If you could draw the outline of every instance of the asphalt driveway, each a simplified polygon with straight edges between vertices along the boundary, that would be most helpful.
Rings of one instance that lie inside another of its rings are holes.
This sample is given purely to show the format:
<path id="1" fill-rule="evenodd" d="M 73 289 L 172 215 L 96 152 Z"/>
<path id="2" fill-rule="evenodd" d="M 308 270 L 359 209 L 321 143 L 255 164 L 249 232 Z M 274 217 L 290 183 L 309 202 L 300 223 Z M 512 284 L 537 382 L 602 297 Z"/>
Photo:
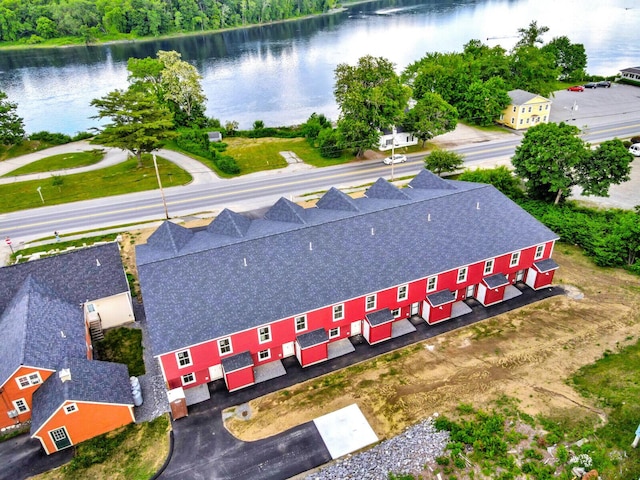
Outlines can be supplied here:
<path id="1" fill-rule="evenodd" d="M 49 470 L 60 466 L 70 461 L 73 455 L 73 448 L 69 448 L 53 455 L 47 455 L 42 448 L 39 440 L 31 439 L 27 433 L 21 435 L 0 443 L 0 480 L 23 480 L 29 477 Z"/>

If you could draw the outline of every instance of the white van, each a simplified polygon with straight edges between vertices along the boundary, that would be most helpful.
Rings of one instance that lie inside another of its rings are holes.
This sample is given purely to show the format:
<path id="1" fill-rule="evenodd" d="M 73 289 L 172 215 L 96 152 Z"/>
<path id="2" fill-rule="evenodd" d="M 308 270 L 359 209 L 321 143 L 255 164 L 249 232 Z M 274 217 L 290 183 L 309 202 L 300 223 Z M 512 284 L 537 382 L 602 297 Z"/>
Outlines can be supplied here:
<path id="1" fill-rule="evenodd" d="M 629 151 L 632 155 L 636 156 L 640 156 L 640 143 L 636 143 L 638 144 L 634 144 L 629 147 Z"/>

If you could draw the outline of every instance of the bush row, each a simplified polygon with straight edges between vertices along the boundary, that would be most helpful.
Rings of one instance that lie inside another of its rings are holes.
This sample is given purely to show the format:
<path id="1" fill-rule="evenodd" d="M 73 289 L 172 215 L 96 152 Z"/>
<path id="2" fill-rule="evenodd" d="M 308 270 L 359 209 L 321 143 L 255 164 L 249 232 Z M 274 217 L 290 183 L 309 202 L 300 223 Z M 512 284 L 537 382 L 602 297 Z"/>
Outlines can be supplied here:
<path id="1" fill-rule="evenodd" d="M 93 135 L 87 132 L 79 132 L 74 136 L 70 136 L 65 134 L 59 133 L 54 133 L 46 131 L 41 131 L 29 135 L 29 139 L 33 141 L 39 141 L 47 143 L 53 145 L 59 145 L 91 138 Z"/>
<path id="2" fill-rule="evenodd" d="M 205 158 L 211 160 L 220 171 L 229 174 L 236 174 L 240 173 L 240 168 L 234 158 L 228 155 L 224 155 L 220 153 L 226 150 L 227 144 L 222 142 L 210 142 L 208 136 L 207 132 L 195 129 L 180 129 L 179 135 L 176 139 L 176 144 L 182 149 L 188 152 Z"/>

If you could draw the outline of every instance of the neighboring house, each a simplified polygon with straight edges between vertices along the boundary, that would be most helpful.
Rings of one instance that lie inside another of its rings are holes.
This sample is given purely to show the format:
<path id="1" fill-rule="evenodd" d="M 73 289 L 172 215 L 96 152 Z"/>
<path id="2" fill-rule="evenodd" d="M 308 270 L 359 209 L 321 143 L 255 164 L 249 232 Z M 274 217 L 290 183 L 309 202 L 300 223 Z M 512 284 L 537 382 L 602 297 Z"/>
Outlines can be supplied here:
<path id="1" fill-rule="evenodd" d="M 640 66 L 636 67 L 632 67 L 623 69 L 620 70 L 620 75 L 623 79 L 624 78 L 638 82 L 640 81 Z"/>
<path id="2" fill-rule="evenodd" d="M 40 439 L 47 455 L 135 421 L 133 410 L 132 396 L 127 366 L 122 364 L 77 358 L 68 358 L 61 364 L 62 368 L 45 382 L 33 395 L 33 411 L 31 429 L 32 437 Z"/>
<path id="3" fill-rule="evenodd" d="M 354 350 L 349 338 L 360 334 L 370 345 L 416 330 L 407 318 L 419 314 L 431 325 L 472 311 L 462 300 L 473 297 L 486 307 L 521 294 L 520 288 L 541 288 L 550 285 L 557 265 L 551 258 L 556 235 L 492 186 L 444 180 L 423 169 L 403 190 L 380 178 L 366 192 L 366 197 L 354 199 L 332 187 L 312 208 L 305 209 L 281 197 L 261 218 L 251 218 L 225 209 L 207 228 L 193 231 L 167 221 L 142 245 L 137 245 L 136 254 L 151 344 L 169 389 L 193 387 L 223 378 L 230 392 L 269 378 L 268 372 L 286 373 L 280 359 L 295 355 L 303 368 Z"/>
<path id="4" fill-rule="evenodd" d="M 412 132 L 407 132 L 402 129 L 402 127 L 397 127 L 395 135 L 392 130 L 383 130 L 380 135 L 379 150 L 384 151 L 391 150 L 393 147 L 398 148 L 410 146 L 418 144 L 418 138 L 414 136 Z"/>
<path id="5" fill-rule="evenodd" d="M 0 380 L 0 427 L 7 427 L 28 421 L 38 413 L 38 405 L 34 403 L 34 393 L 57 379 L 56 373 L 66 361 L 87 360 L 93 359 L 91 331 L 101 334 L 100 324 L 114 326 L 134 320 L 128 284 L 116 242 L 103 245 L 81 249 L 29 262 L 0 268 Z M 94 436 L 104 432 L 100 430 L 100 422 L 93 422 L 88 427 Z M 78 383 L 87 380 L 77 376 Z M 125 387 L 130 388 L 128 379 Z"/>
<path id="6" fill-rule="evenodd" d="M 540 123 L 548 123 L 549 121 L 551 106 L 552 102 L 547 98 L 518 89 L 508 92 L 511 102 L 505 109 L 497 122 L 504 125 L 517 130 L 525 129 Z"/>

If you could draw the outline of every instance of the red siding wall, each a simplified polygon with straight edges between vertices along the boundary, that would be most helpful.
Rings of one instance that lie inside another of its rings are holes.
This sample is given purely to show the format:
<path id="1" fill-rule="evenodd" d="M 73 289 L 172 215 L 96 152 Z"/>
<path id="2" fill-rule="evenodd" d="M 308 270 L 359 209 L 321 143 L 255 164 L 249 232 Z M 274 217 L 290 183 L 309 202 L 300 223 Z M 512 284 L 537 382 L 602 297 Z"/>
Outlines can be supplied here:
<path id="1" fill-rule="evenodd" d="M 506 286 L 503 286 L 496 289 L 491 289 L 487 288 L 485 295 L 484 304 L 486 306 L 502 301 L 504 297 L 504 293 Z"/>
<path id="2" fill-rule="evenodd" d="M 555 270 L 551 270 L 553 271 L 542 273 L 538 272 L 535 280 L 534 287 L 535 290 L 542 288 L 551 284 L 554 276 Z"/>
<path id="3" fill-rule="evenodd" d="M 233 351 L 226 355 L 248 350 L 252 353 L 254 364 L 258 365 L 282 358 L 282 344 L 294 341 L 298 334 L 321 328 L 327 331 L 340 326 L 340 335 L 332 340 L 333 341 L 351 336 L 351 322 L 365 318 L 365 296 L 358 298 L 344 301 L 344 318 L 333 322 L 332 305 L 307 313 L 307 330 L 295 332 L 294 316 L 270 323 L 271 329 L 271 340 L 262 344 L 258 342 L 258 327 L 231 335 Z M 159 357 L 170 388 L 182 387 L 181 375 L 196 372 L 196 382 L 186 388 L 210 381 L 208 367 L 221 363 L 216 339 L 189 348 L 193 364 L 182 369 L 178 369 L 174 352 Z M 406 300 L 397 301 L 397 286 L 376 293 L 376 307 L 373 311 L 385 308 L 401 308 L 400 318 L 407 318 L 410 314 L 410 304 L 417 302 L 424 302 L 426 295 L 426 278 L 409 282 L 408 294 Z M 478 285 L 484 277 L 484 269 L 485 261 L 466 266 L 468 270 L 466 281 L 457 283 L 458 269 L 439 273 L 436 291 L 449 289 L 455 293 L 458 301 L 464 299 L 466 287 L 470 285 Z M 510 266 L 511 252 L 495 258 L 492 273 L 502 273 L 508 276 L 510 282 L 514 283 L 516 271 L 529 268 L 535 261 L 550 257 L 554 242 L 549 242 L 545 247 L 543 257 L 534 260 L 536 246 L 521 250 L 518 265 Z M 450 317 L 452 303 L 430 311 L 428 323 L 432 324 Z M 270 359 L 260 362 L 257 357 L 257 352 L 270 348 Z M 312 363 L 305 359 L 303 364 Z"/>
<path id="4" fill-rule="evenodd" d="M 224 377 L 228 390 L 231 391 L 251 385 L 255 382 L 253 368 L 252 366 L 245 368 L 228 373 L 225 373 Z"/>
<path id="5" fill-rule="evenodd" d="M 436 307 L 432 307 L 427 302 L 426 306 L 429 310 L 428 314 L 427 323 L 434 324 L 439 322 L 450 318 L 452 309 L 453 303 L 448 303 L 441 306 Z M 427 315 L 425 311 L 425 318 Z"/>
<path id="6" fill-rule="evenodd" d="M 328 356 L 328 343 L 325 343 L 304 349 L 300 351 L 301 359 L 301 365 L 304 367 L 323 361 L 327 360 Z"/>
<path id="7" fill-rule="evenodd" d="M 375 327 L 370 327 L 370 332 L 368 340 L 369 344 L 374 344 L 391 338 L 392 328 L 392 321 Z"/>

